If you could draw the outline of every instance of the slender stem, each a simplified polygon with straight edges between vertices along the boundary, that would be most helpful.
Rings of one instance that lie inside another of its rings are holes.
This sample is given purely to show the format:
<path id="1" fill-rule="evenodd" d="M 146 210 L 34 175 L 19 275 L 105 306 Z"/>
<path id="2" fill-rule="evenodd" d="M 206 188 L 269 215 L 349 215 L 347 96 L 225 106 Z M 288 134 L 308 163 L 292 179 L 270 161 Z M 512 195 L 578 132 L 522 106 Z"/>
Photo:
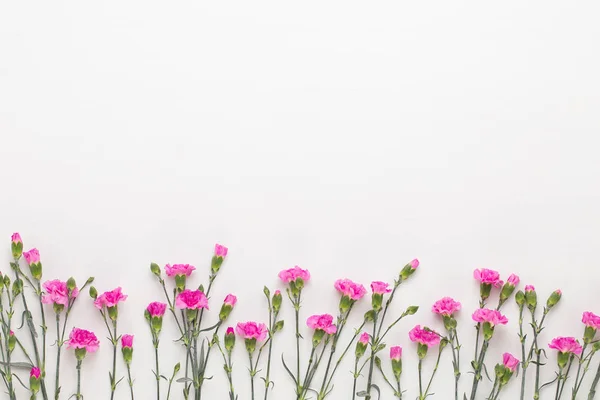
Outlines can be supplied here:
<path id="1" fill-rule="evenodd" d="M 577 371 L 572 392 L 572 400 L 575 400 L 578 391 L 581 371 L 583 363 L 585 362 L 585 357 L 584 357 L 586 349 L 588 345 L 588 343 L 584 343 L 582 350 L 581 356 L 579 358 Z M 581 380 L 583 380 L 583 377 L 581 377 Z"/>
<path id="2" fill-rule="evenodd" d="M 369 364 L 369 369 L 367 385 L 367 392 L 365 400 L 371 400 L 371 390 L 372 384 L 373 370 L 375 355 L 375 349 L 378 344 L 376 336 L 377 330 L 377 313 L 375 313 L 373 324 L 373 335 L 371 339 L 371 354 Z"/>
<path id="3" fill-rule="evenodd" d="M 353 337 L 346 347 L 336 363 L 327 383 L 325 392 L 322 393 L 322 397 L 324 398 L 326 393 L 328 390 L 334 377 L 337 370 L 343 359 L 347 353 L 354 342 L 361 332 L 361 331 L 365 324 L 365 322 L 363 322 L 360 327 L 356 330 L 354 335 Z"/>
<path id="4" fill-rule="evenodd" d="M 397 378 L 396 383 L 397 381 L 397 391 L 398 399 L 402 400 L 402 395 L 401 382 L 400 378 Z"/>
<path id="5" fill-rule="evenodd" d="M 562 377 L 562 375 L 563 367 L 559 367 L 559 371 L 558 373 L 556 390 L 555 395 L 555 400 L 558 400 L 559 398 L 561 385 L 560 384 Z"/>
<path id="6" fill-rule="evenodd" d="M 248 352 L 250 367 L 250 371 L 251 391 L 251 399 L 254 400 L 255 398 L 254 381 L 254 377 L 256 372 L 253 368 L 253 360 L 252 353 L 250 352 Z"/>
<path id="7" fill-rule="evenodd" d="M 353 380 L 352 399 L 353 400 L 355 400 L 357 391 L 356 393 L 356 391 L 358 374 L 358 368 L 359 358 L 355 358 L 354 371 Z"/>
<path id="8" fill-rule="evenodd" d="M 457 330 L 454 328 L 450 330 L 449 329 L 450 345 L 452 352 L 453 361 L 454 381 L 455 396 L 455 400 L 458 400 L 458 385 L 460 377 L 460 362 L 459 358 L 460 350 L 460 345 L 458 341 Z"/>
<path id="9" fill-rule="evenodd" d="M 160 400 L 160 382 L 159 361 L 159 354 L 158 350 L 159 346 L 159 341 L 156 333 L 153 332 L 154 339 L 155 359 L 156 384 L 157 396 L 157 400 Z"/>
<path id="10" fill-rule="evenodd" d="M 492 389 L 490 393 L 487 398 L 489 400 L 493 400 L 495 395 L 495 393 L 498 383 L 498 378 L 497 375 L 494 381 Z"/>
<path id="11" fill-rule="evenodd" d="M 60 388 L 60 361 L 62 345 L 60 331 L 60 314 L 56 312 L 56 318 L 57 340 L 57 355 L 56 360 L 55 383 L 55 400 L 59 400 Z"/>
<path id="12" fill-rule="evenodd" d="M 305 375 L 305 377 L 300 386 L 301 392 L 300 394 L 304 393 L 308 385 L 308 378 L 312 364 L 314 360 L 314 355 L 316 350 L 315 346 L 313 346 L 311 351 L 307 368 Z"/>
<path id="13" fill-rule="evenodd" d="M 113 346 L 113 356 L 112 371 L 111 394 L 111 400 L 113 400 L 116 388 L 116 369 L 117 347 L 117 341 L 118 343 L 117 334 L 117 318 L 112 319 L 113 330 L 112 334 Z"/>
<path id="14" fill-rule="evenodd" d="M 571 355 L 567 368 L 567 370 L 563 378 L 563 383 L 562 383 L 559 395 L 559 400 L 562 396 L 562 395 L 568 376 L 569 373 L 573 363 L 574 357 L 575 356 Z"/>
<path id="15" fill-rule="evenodd" d="M 130 389 L 131 400 L 134 400 L 134 396 L 133 383 L 131 376 L 131 370 L 130 365 L 131 364 L 127 363 L 127 368 L 128 378 Z"/>
<path id="16" fill-rule="evenodd" d="M 269 310 L 270 327 L 269 334 L 271 335 L 271 339 L 269 342 L 268 352 L 266 373 L 265 382 L 265 387 L 264 400 L 267 400 L 269 392 L 270 382 L 271 361 L 272 357 L 272 350 L 275 332 L 275 326 L 277 322 L 278 312 L 271 312 L 270 300 L 267 295 L 269 303 Z"/>
<path id="17" fill-rule="evenodd" d="M 475 400 L 479 382 L 482 378 L 481 373 L 486 352 L 489 345 L 489 340 L 484 339 L 476 366 L 476 370 L 474 374 L 473 383 L 472 387 L 470 400 Z"/>
<path id="18" fill-rule="evenodd" d="M 84 397 L 81 395 L 81 368 L 82 360 L 79 360 L 78 359 L 76 368 L 77 372 L 77 390 L 76 399 L 78 400 L 80 400 Z"/>
<path id="19" fill-rule="evenodd" d="M 418 367 L 418 371 L 419 391 L 419 399 L 421 400 L 423 399 L 422 378 L 422 360 L 419 356 Z"/>
<path id="20" fill-rule="evenodd" d="M 46 349 L 46 335 L 47 329 L 45 316 L 44 307 L 42 301 L 42 293 L 41 286 L 39 281 L 37 281 L 37 293 L 39 300 L 40 310 L 42 322 L 42 327 L 41 325 L 42 331 L 42 377 L 45 377 Z"/>
<path id="21" fill-rule="evenodd" d="M 596 388 L 600 379 L 600 364 L 599 364 L 592 384 L 588 395 L 588 400 L 593 400 L 595 396 L 596 392 Z"/>
<path id="22" fill-rule="evenodd" d="M 436 363 L 429 381 L 425 391 L 425 395 L 423 398 L 423 400 L 427 397 L 433 380 L 438 368 L 443 348 L 444 347 L 440 346 L 438 352 Z"/>
<path id="23" fill-rule="evenodd" d="M 529 361 L 526 357 L 525 349 L 526 343 L 526 339 L 524 335 L 523 328 L 523 321 L 524 305 L 519 305 L 519 335 L 521 347 L 521 363 L 522 371 L 520 393 L 520 400 L 524 400 L 526 381 L 526 372 L 528 367 Z"/>
<path id="24" fill-rule="evenodd" d="M 300 302 L 301 294 L 300 290 L 296 298 L 296 303 L 294 304 L 295 310 L 295 319 L 296 341 L 296 354 L 297 366 L 296 370 L 297 374 L 297 397 L 299 400 L 301 391 L 300 370 L 300 339 L 299 318 Z"/>

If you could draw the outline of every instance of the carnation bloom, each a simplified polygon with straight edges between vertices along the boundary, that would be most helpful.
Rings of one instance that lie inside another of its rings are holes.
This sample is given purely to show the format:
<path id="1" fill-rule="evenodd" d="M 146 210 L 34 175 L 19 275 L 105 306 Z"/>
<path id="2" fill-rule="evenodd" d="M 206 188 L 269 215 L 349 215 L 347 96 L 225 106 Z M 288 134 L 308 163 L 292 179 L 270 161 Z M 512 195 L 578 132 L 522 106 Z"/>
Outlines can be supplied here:
<path id="1" fill-rule="evenodd" d="M 52 303 L 61 305 L 66 306 L 68 305 L 69 299 L 77 297 L 79 292 L 77 288 L 74 288 L 71 293 L 71 297 L 69 298 L 69 292 L 68 288 L 67 283 L 59 280 L 51 280 L 46 282 L 42 285 L 46 294 L 42 296 L 42 303 L 46 304 L 50 304 Z"/>
<path id="2" fill-rule="evenodd" d="M 417 269 L 420 264 L 419 260 L 418 259 L 414 259 L 408 264 L 410 265 L 412 269 Z"/>
<path id="3" fill-rule="evenodd" d="M 310 274 L 308 270 L 304 270 L 297 266 L 294 267 L 294 268 L 283 270 L 278 274 L 279 278 L 285 283 L 288 283 L 296 280 L 299 278 L 306 282 L 310 279 Z"/>
<path id="4" fill-rule="evenodd" d="M 421 325 L 416 325 L 409 333 L 409 337 L 411 341 L 419 343 L 428 347 L 428 348 L 438 344 L 440 341 L 440 336 L 432 330 L 421 328 Z"/>
<path id="5" fill-rule="evenodd" d="M 525 291 L 528 292 L 535 291 L 535 287 L 532 285 L 526 285 L 525 287 Z"/>
<path id="6" fill-rule="evenodd" d="M 358 284 L 348 279 L 338 279 L 334 285 L 335 289 L 352 300 L 358 300 L 362 298 L 366 293 L 366 289 L 362 284 Z"/>
<path id="7" fill-rule="evenodd" d="M 498 311 L 496 310 L 482 308 L 477 310 L 473 313 L 472 318 L 475 322 L 484 323 L 488 323 L 493 326 L 500 324 L 508 324 L 508 319 Z"/>
<path id="8" fill-rule="evenodd" d="M 249 321 L 251 322 L 241 322 L 237 324 L 236 328 L 237 334 L 246 339 L 255 339 L 258 341 L 262 341 L 266 339 L 267 335 L 267 326 L 263 323 L 258 323 Z"/>
<path id="9" fill-rule="evenodd" d="M 176 307 L 183 309 L 199 309 L 203 308 L 208 309 L 208 300 L 206 296 L 202 291 L 198 290 L 193 291 L 189 289 L 186 289 L 177 295 L 176 300 Z"/>
<path id="10" fill-rule="evenodd" d="M 166 312 L 167 304 L 159 302 L 153 302 L 148 305 L 146 310 L 147 310 L 151 317 L 160 317 L 164 316 L 165 312 Z"/>
<path id="11" fill-rule="evenodd" d="M 39 263 L 40 261 L 40 256 L 39 251 L 35 248 L 34 248 L 27 252 L 23 252 L 23 255 L 26 260 L 27 264 L 32 264 Z"/>
<path id="12" fill-rule="evenodd" d="M 437 301 L 436 301 L 432 307 L 432 312 L 438 314 L 445 316 L 452 316 L 453 314 L 461 309 L 461 303 L 456 301 L 450 297 L 445 297 Z"/>
<path id="13" fill-rule="evenodd" d="M 194 266 L 187 264 L 175 264 L 171 266 L 172 265 L 168 264 L 165 267 L 165 271 L 166 275 L 170 277 L 175 276 L 184 276 L 189 277 L 196 268 Z"/>
<path id="14" fill-rule="evenodd" d="M 35 377 L 33 378 L 39 379 L 41 375 L 41 370 L 37 367 L 32 367 L 31 371 L 30 372 L 30 377 Z"/>
<path id="15" fill-rule="evenodd" d="M 367 345 L 368 344 L 370 340 L 370 336 L 367 332 L 363 332 L 360 336 L 359 338 L 359 342 L 363 344 L 363 345 Z"/>
<path id="16" fill-rule="evenodd" d="M 503 356 L 503 362 L 504 366 L 512 372 L 515 372 L 516 369 L 518 364 L 519 364 L 519 360 L 509 353 L 504 353 Z"/>
<path id="17" fill-rule="evenodd" d="M 317 330 L 321 330 L 328 334 L 332 334 L 336 333 L 337 329 L 336 325 L 333 324 L 333 316 L 328 314 L 323 314 L 321 315 L 313 315 L 307 319 L 307 326 L 312 329 Z"/>
<path id="18" fill-rule="evenodd" d="M 122 288 L 118 286 L 115 290 L 105 292 L 96 298 L 94 304 L 98 309 L 102 309 L 104 306 L 109 307 L 114 307 L 118 305 L 118 303 L 126 300 L 128 296 L 122 293 Z"/>
<path id="19" fill-rule="evenodd" d="M 503 283 L 500 279 L 500 276 L 498 272 L 490 269 L 483 268 L 481 269 L 474 269 L 474 278 L 478 281 L 483 284 L 488 284 L 492 285 L 496 287 L 501 287 Z"/>
<path id="20" fill-rule="evenodd" d="M 21 237 L 19 233 L 13 233 L 11 237 L 11 241 L 16 244 L 18 243 L 22 243 L 22 241 Z M 36 368 L 35 366 L 34 368 Z"/>
<path id="21" fill-rule="evenodd" d="M 227 256 L 228 248 L 224 246 L 219 244 L 215 244 L 215 246 L 214 255 L 217 257 L 225 257 Z"/>
<path id="22" fill-rule="evenodd" d="M 589 312 L 584 312 L 582 318 L 582 322 L 587 326 L 591 328 L 596 329 L 600 328 L 600 316 L 594 314 L 594 313 L 587 311 Z"/>
<path id="23" fill-rule="evenodd" d="M 391 289 L 388 288 L 389 284 L 381 281 L 373 281 L 371 284 L 371 288 L 373 293 L 376 294 L 385 294 L 391 292 Z"/>
<path id="24" fill-rule="evenodd" d="M 577 340 L 573 337 L 555 337 L 549 344 L 549 348 L 557 350 L 562 353 L 572 353 L 579 356 L 582 352 L 582 347 Z"/>
<path id="25" fill-rule="evenodd" d="M 228 294 L 224 300 L 224 304 L 228 305 L 232 307 L 237 303 L 237 298 L 236 296 L 232 294 Z"/>
<path id="26" fill-rule="evenodd" d="M 131 348 L 133 347 L 133 340 L 134 336 L 129 334 L 124 334 L 123 336 L 122 334 L 121 341 L 122 347 L 126 347 Z"/>
<path id="27" fill-rule="evenodd" d="M 234 334 L 234 328 L 232 327 L 228 327 L 226 330 L 226 334 L 229 335 Z"/>
<path id="28" fill-rule="evenodd" d="M 513 274 L 511 274 L 507 280 L 507 284 L 509 284 L 513 286 L 517 286 L 519 284 L 520 280 L 520 279 L 517 275 Z"/>
<path id="29" fill-rule="evenodd" d="M 401 359 L 402 355 L 402 348 L 399 346 L 392 346 L 394 347 L 390 347 L 390 358 L 397 361 Z"/>
<path id="30" fill-rule="evenodd" d="M 71 332 L 67 341 L 67 346 L 70 348 L 79 349 L 84 348 L 87 352 L 91 353 L 95 352 L 99 346 L 99 342 L 97 338 L 93 332 L 82 329 L 77 328 L 73 328 Z"/>

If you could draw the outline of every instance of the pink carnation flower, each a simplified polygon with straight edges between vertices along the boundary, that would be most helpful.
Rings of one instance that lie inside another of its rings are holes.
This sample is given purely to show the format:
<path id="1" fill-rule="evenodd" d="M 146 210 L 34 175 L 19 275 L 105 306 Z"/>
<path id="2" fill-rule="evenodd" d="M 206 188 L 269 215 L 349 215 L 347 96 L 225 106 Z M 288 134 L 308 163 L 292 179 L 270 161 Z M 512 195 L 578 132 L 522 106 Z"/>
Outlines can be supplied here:
<path id="1" fill-rule="evenodd" d="M 41 375 L 41 370 L 37 367 L 32 367 L 31 371 L 30 372 L 30 377 L 35 377 L 33 378 L 39 379 Z"/>
<path id="2" fill-rule="evenodd" d="M 413 270 L 416 269 L 417 269 L 420 264 L 419 260 L 417 259 L 413 259 L 409 264 Z"/>
<path id="3" fill-rule="evenodd" d="M 122 293 L 122 287 L 118 287 L 111 291 L 105 292 L 96 298 L 94 304 L 96 308 L 101 309 L 105 306 L 108 307 L 113 307 L 117 306 L 119 302 L 122 302 L 126 300 L 128 296 Z"/>
<path id="4" fill-rule="evenodd" d="M 525 291 L 528 292 L 535 291 L 535 287 L 532 285 L 526 285 L 525 287 Z"/>
<path id="5" fill-rule="evenodd" d="M 557 350 L 562 353 L 572 353 L 579 356 L 582 352 L 582 347 L 574 337 L 556 337 L 549 343 L 549 348 Z"/>
<path id="6" fill-rule="evenodd" d="M 560 296 L 562 296 L 562 291 L 560 289 L 556 289 L 558 290 L 554 290 L 556 291 L 554 292 Z"/>
<path id="7" fill-rule="evenodd" d="M 368 333 L 364 332 L 360 335 L 359 340 L 359 342 L 363 344 L 364 345 L 368 345 L 368 344 L 370 340 L 370 336 Z"/>
<path id="8" fill-rule="evenodd" d="M 134 336 L 129 334 L 123 334 L 121 338 L 121 343 L 123 348 L 127 348 L 125 347 L 132 348 L 133 346 L 133 340 Z"/>
<path id="9" fill-rule="evenodd" d="M 163 317 L 166 311 L 167 305 L 167 304 L 159 302 L 153 302 L 148 305 L 146 310 L 147 310 L 151 317 Z"/>
<path id="10" fill-rule="evenodd" d="M 92 353 L 96 351 L 99 346 L 99 342 L 97 338 L 93 332 L 82 329 L 77 328 L 73 328 L 70 334 L 67 343 L 67 347 L 76 349 L 83 348 L 88 352 Z"/>
<path id="11" fill-rule="evenodd" d="M 503 356 L 503 362 L 504 366 L 510 370 L 511 372 L 515 372 L 516 369 L 518 364 L 519 364 L 519 360 L 509 353 L 504 353 Z"/>
<path id="12" fill-rule="evenodd" d="M 218 257 L 226 257 L 228 252 L 228 248 L 219 244 L 216 244 L 215 246 L 214 255 Z"/>
<path id="13" fill-rule="evenodd" d="M 440 338 L 438 334 L 428 329 L 421 328 L 421 325 L 416 325 L 409 333 L 409 337 L 411 341 L 419 343 L 427 346 L 428 348 L 436 345 L 440 342 Z"/>
<path id="14" fill-rule="evenodd" d="M 312 329 L 316 330 L 319 329 L 323 331 L 328 334 L 336 334 L 337 328 L 333 323 L 333 316 L 328 314 L 323 314 L 321 315 L 313 315 L 307 319 L 307 326 Z"/>
<path id="15" fill-rule="evenodd" d="M 587 326 L 596 329 L 600 328 L 600 316 L 593 314 L 595 313 L 589 312 L 585 312 L 583 313 L 582 322 Z"/>
<path id="16" fill-rule="evenodd" d="M 472 317 L 475 322 L 483 323 L 488 322 L 493 326 L 501 324 L 507 324 L 508 320 L 506 316 L 502 315 L 499 311 L 490 309 L 477 309 L 473 314 Z"/>
<path id="17" fill-rule="evenodd" d="M 189 277 L 196 268 L 194 266 L 187 264 L 175 264 L 171 266 L 172 265 L 168 264 L 165 267 L 165 271 L 166 275 L 170 277 L 175 276 L 185 276 Z"/>
<path id="18" fill-rule="evenodd" d="M 445 316 L 450 316 L 461 309 L 461 303 L 456 301 L 449 297 L 445 297 L 435 302 L 432 308 L 432 312 Z"/>
<path id="19" fill-rule="evenodd" d="M 237 302 L 237 298 L 236 296 L 232 294 L 228 294 L 224 300 L 224 304 L 234 307 Z"/>
<path id="20" fill-rule="evenodd" d="M 69 301 L 69 293 L 67 283 L 59 280 L 49 280 L 51 281 L 46 281 L 43 285 L 46 294 L 42 296 L 42 303 L 46 304 L 50 304 L 52 303 L 67 306 Z M 79 292 L 77 288 L 74 288 L 71 293 L 71 298 L 74 298 L 78 296 Z"/>
<path id="21" fill-rule="evenodd" d="M 199 309 L 203 308 L 208 309 L 208 300 L 206 296 L 202 291 L 198 290 L 193 291 L 189 289 L 185 289 L 185 290 L 178 294 L 176 298 L 176 307 L 183 309 Z"/>
<path id="22" fill-rule="evenodd" d="M 503 283 L 500 279 L 500 276 L 498 272 L 490 269 L 482 268 L 484 269 L 474 269 L 474 278 L 478 281 L 483 284 L 490 284 L 496 287 L 501 287 Z"/>
<path id="23" fill-rule="evenodd" d="M 31 265 L 31 264 L 35 264 L 40 262 L 40 256 L 39 251 L 35 248 L 34 248 L 27 252 L 23 252 L 23 255 L 26 260 L 27 263 Z"/>
<path id="24" fill-rule="evenodd" d="M 511 274 L 507 280 L 507 284 L 509 284 L 513 286 L 517 286 L 519 284 L 520 280 L 520 279 L 517 275 L 513 274 Z"/>
<path id="25" fill-rule="evenodd" d="M 234 334 L 234 328 L 232 327 L 228 327 L 226 330 L 226 334 L 229 335 Z"/>
<path id="26" fill-rule="evenodd" d="M 390 348 L 390 359 L 398 361 L 401 359 L 402 355 L 402 348 L 399 346 L 394 346 Z"/>
<path id="27" fill-rule="evenodd" d="M 255 339 L 258 341 L 262 341 L 266 339 L 267 333 L 267 328 L 264 323 L 248 322 L 241 322 L 236 325 L 236 330 L 239 335 L 245 339 Z"/>
<path id="28" fill-rule="evenodd" d="M 390 293 L 391 289 L 388 288 L 389 284 L 381 281 L 373 281 L 371 284 L 371 288 L 373 293 L 376 294 L 383 294 Z"/>
<path id="29" fill-rule="evenodd" d="M 362 298 L 366 293 L 366 289 L 362 284 L 358 284 L 348 279 L 338 279 L 334 285 L 335 289 L 352 300 L 358 300 Z"/>
<path id="30" fill-rule="evenodd" d="M 22 243 L 22 241 L 21 237 L 19 233 L 13 233 L 11 237 L 11 241 L 16 244 L 18 243 Z"/>
<path id="31" fill-rule="evenodd" d="M 289 283 L 289 282 L 297 280 L 299 278 L 306 282 L 310 279 L 310 274 L 308 270 L 301 269 L 296 265 L 294 268 L 283 270 L 278 274 L 279 278 L 285 283 Z"/>

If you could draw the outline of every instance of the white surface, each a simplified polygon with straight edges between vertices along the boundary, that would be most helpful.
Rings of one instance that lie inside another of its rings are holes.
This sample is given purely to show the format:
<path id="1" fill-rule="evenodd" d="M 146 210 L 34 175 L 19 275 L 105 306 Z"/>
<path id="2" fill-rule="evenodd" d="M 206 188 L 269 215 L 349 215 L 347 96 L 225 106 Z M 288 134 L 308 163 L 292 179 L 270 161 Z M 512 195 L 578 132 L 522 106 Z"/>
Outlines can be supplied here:
<path id="1" fill-rule="evenodd" d="M 192 263 L 201 269 L 194 282 L 205 279 L 214 241 L 228 245 L 231 252 L 214 291 L 213 311 L 229 291 L 241 299 L 230 321 L 266 318 L 262 286 L 279 287 L 277 271 L 298 264 L 311 270 L 314 279 L 307 288 L 302 315 L 337 311 L 337 295 L 332 288 L 333 279 L 344 276 L 367 283 L 374 279 L 391 280 L 404 262 L 419 256 L 423 266 L 401 292 L 396 306 L 422 305 L 421 311 L 394 331 L 388 343 L 404 345 L 406 399 L 415 397 L 416 356 L 406 332 L 417 323 L 443 328 L 428 310 L 432 302 L 443 295 L 453 295 L 465 305 L 459 321 L 464 344 L 462 384 L 468 388 L 473 336 L 470 315 L 477 303 L 477 287 L 471 276 L 473 268 L 488 267 L 520 275 L 524 283 L 535 284 L 542 298 L 559 286 L 566 295 L 540 339 L 545 344 L 556 334 L 581 336 L 580 312 L 599 311 L 597 299 L 600 200 L 598 151 L 600 72 L 598 4 L 590 2 L 416 3 L 262 2 L 176 3 L 132 2 L 7 2 L 0 4 L 0 176 L 4 189 L 0 201 L 0 236 L 4 238 L 3 259 L 8 270 L 10 233 L 20 230 L 27 245 L 40 248 L 47 278 L 76 276 L 80 282 L 94 274 L 99 291 L 121 285 L 130 297 L 121 310 L 121 331 L 136 333 L 134 371 L 138 399 L 153 398 L 152 349 L 142 312 L 148 301 L 163 298 L 147 267 L 151 261 Z M 100 352 L 85 361 L 83 386 L 86 399 L 107 399 L 110 352 L 105 339 Z M 491 369 L 505 350 L 518 353 L 516 306 L 506 305 L 510 325 L 499 328 L 487 364 Z M 87 297 L 77 306 L 72 322 L 106 336 L 101 321 Z M 227 398 L 220 358 L 214 357 L 210 372 L 215 378 L 207 384 L 207 399 Z M 434 385 L 437 400 L 451 398 L 452 376 L 448 351 Z M 176 338 L 171 322 L 167 322 L 161 349 L 164 372 L 182 357 L 168 338 Z M 276 344 L 275 366 L 281 352 L 292 358 L 291 308 L 283 303 L 288 326 Z M 240 345 L 235 373 L 240 399 L 246 399 L 248 384 L 244 353 Z M 278 367 L 272 399 L 291 399 L 292 384 Z M 338 374 L 335 399 L 349 398 L 350 358 Z M 63 394 L 75 391 L 67 372 L 74 365 L 69 351 L 64 357 Z M 544 372 L 544 381 L 554 375 L 554 354 Z M 518 384 L 512 381 L 503 398 L 515 398 Z M 117 399 L 129 398 L 124 382 L 119 389 Z M 488 395 L 489 383 L 483 383 L 481 399 Z"/>

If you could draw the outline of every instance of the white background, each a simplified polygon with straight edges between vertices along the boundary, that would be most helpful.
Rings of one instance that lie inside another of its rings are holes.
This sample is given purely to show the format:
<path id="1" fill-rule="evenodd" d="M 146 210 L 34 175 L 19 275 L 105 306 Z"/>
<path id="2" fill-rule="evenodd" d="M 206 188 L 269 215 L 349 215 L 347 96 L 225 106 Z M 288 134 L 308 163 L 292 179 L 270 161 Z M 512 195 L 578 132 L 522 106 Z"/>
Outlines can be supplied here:
<path id="1" fill-rule="evenodd" d="M 582 335 L 581 312 L 600 311 L 597 294 L 600 211 L 598 145 L 600 93 L 600 5 L 592 2 L 428 2 L 424 3 L 286 2 L 3 2 L 0 6 L 0 236 L 4 238 L 4 271 L 8 271 L 10 233 L 21 231 L 26 248 L 39 247 L 47 278 L 75 276 L 80 283 L 93 274 L 100 292 L 121 285 L 130 298 L 121 308 L 121 332 L 135 333 L 134 384 L 138 399 L 154 398 L 151 342 L 142 312 L 147 303 L 163 296 L 148 269 L 149 263 L 190 263 L 199 267 L 193 283 L 205 281 L 214 242 L 225 244 L 231 249 L 212 298 L 213 320 L 223 297 L 233 291 L 240 301 L 229 322 L 267 319 L 262 286 L 281 287 L 276 272 L 297 264 L 313 272 L 302 309 L 303 319 L 313 313 L 336 313 L 338 296 L 331 287 L 335 278 L 348 277 L 368 284 L 372 280 L 392 280 L 402 264 L 417 256 L 422 262 L 417 275 L 400 290 L 396 311 L 412 303 L 423 308 L 394 331 L 387 342 L 404 346 L 406 399 L 416 397 L 416 350 L 406 334 L 417 322 L 442 330 L 441 322 L 428 311 L 433 301 L 447 294 L 464 302 L 459 321 L 463 343 L 463 390 L 470 386 L 469 366 L 474 336 L 470 315 L 477 303 L 477 286 L 472 277 L 473 268 L 486 267 L 519 274 L 524 284 L 534 284 L 543 300 L 554 288 L 563 288 L 564 297 L 540 338 L 545 345 L 554 335 Z M 102 340 L 101 351 L 85 360 L 83 389 L 86 400 L 108 398 L 108 373 L 111 355 L 101 319 L 86 294 L 76 308 L 72 323 L 96 331 Z M 287 327 L 276 343 L 273 399 L 293 399 L 291 383 L 277 361 L 283 351 L 293 364 L 293 335 L 290 305 L 283 303 Z M 490 370 L 505 350 L 520 357 L 515 304 L 504 307 L 511 323 L 498 329 L 487 363 Z M 168 317 L 160 353 L 164 373 L 183 355 L 170 340 L 177 337 Z M 213 357 L 206 399 L 227 398 L 220 357 Z M 433 387 L 438 400 L 452 398 L 452 375 L 448 351 Z M 240 400 L 249 399 L 245 353 L 239 346 L 234 373 Z M 63 399 L 75 391 L 73 354 L 67 350 L 63 360 Z M 349 399 L 351 357 L 340 369 L 333 398 Z M 543 381 L 553 378 L 556 354 L 550 353 Z M 503 398 L 516 398 L 518 383 L 513 380 Z M 351 323 L 355 327 L 368 305 L 364 301 Z M 127 384 L 120 384 L 117 399 L 128 399 Z M 486 397 L 491 385 L 484 381 L 480 395 Z M 429 356 L 425 368 L 430 371 L 435 357 Z M 173 399 L 182 398 L 178 385 Z M 541 398 L 554 398 L 549 389 Z"/>

